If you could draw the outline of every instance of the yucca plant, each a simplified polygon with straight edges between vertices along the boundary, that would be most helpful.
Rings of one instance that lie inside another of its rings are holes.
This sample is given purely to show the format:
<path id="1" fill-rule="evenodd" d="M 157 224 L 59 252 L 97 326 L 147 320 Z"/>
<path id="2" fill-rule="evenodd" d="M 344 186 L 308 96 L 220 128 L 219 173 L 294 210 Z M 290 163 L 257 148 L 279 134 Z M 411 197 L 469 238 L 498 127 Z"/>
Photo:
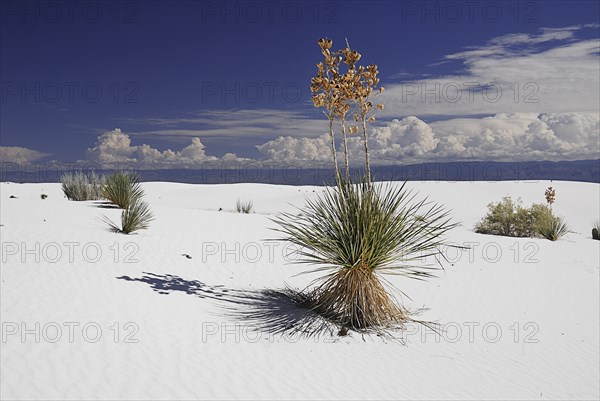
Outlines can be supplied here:
<path id="1" fill-rule="evenodd" d="M 337 187 L 327 190 L 323 196 L 314 200 L 308 200 L 300 215 L 284 213 L 275 219 L 280 227 L 276 230 L 286 235 L 285 239 L 298 246 L 299 261 L 317 266 L 313 271 L 329 271 L 327 275 L 314 281 L 315 286 L 309 293 L 313 308 L 342 327 L 358 330 L 381 330 L 405 322 L 408 318 L 408 313 L 389 292 L 391 288 L 385 285 L 383 274 L 399 274 L 418 279 L 432 277 L 435 265 L 416 264 L 417 259 L 440 256 L 439 247 L 443 244 L 442 235 L 457 224 L 450 223 L 448 212 L 438 205 L 425 200 L 415 201 L 416 195 L 405 189 L 405 183 L 396 189 L 390 184 L 375 185 L 364 179 L 357 186 L 346 180 Z"/>
<path id="2" fill-rule="evenodd" d="M 125 209 L 135 201 L 141 198 L 144 194 L 138 175 L 131 172 L 118 172 L 107 177 L 103 189 L 103 196 L 112 203 L 120 208 Z"/>
<path id="3" fill-rule="evenodd" d="M 253 208 L 253 203 L 252 201 L 242 202 L 242 201 L 238 199 L 236 203 L 236 212 L 245 214 L 249 214 L 252 212 Z"/>
<path id="4" fill-rule="evenodd" d="M 540 214 L 537 219 L 535 223 L 535 229 L 536 233 L 547 239 L 554 241 L 558 240 L 565 235 L 570 232 L 569 228 L 562 218 L 554 215 L 549 208 L 546 208 L 546 212 Z"/>
<path id="5" fill-rule="evenodd" d="M 395 188 L 392 184 L 374 184 L 370 172 L 369 150 L 367 142 L 366 121 L 374 122 L 373 109 L 369 97 L 379 82 L 377 65 L 357 66 L 361 54 L 347 46 L 339 51 L 331 51 L 332 41 L 326 38 L 318 41 L 325 60 L 317 65 L 317 76 L 311 80 L 311 93 L 314 106 L 323 108 L 328 119 L 336 185 L 314 200 L 309 200 L 299 213 L 283 213 L 273 220 L 280 226 L 274 230 L 284 235 L 284 239 L 298 246 L 298 261 L 316 266 L 311 272 L 328 271 L 324 277 L 317 278 L 301 296 L 313 309 L 341 327 L 340 334 L 346 333 L 348 329 L 381 333 L 393 327 L 397 327 L 410 320 L 409 313 L 397 300 L 392 292 L 394 288 L 383 278 L 384 274 L 399 274 L 418 279 L 432 277 L 436 265 L 415 262 L 432 256 L 439 262 L 443 234 L 456 225 L 450 222 L 449 215 L 442 207 L 426 200 L 416 201 L 416 195 L 405 189 L 405 184 Z M 356 107 L 354 120 L 362 124 L 365 158 L 365 178 L 354 184 L 349 173 L 349 150 L 346 140 L 347 134 L 358 134 L 359 126 L 346 126 L 346 117 Z M 345 174 L 340 174 L 337 163 L 333 119 L 339 119 L 344 154 Z M 345 64 L 347 68 L 345 72 L 340 69 Z M 377 109 L 382 110 L 384 105 L 377 105 Z"/>
<path id="6" fill-rule="evenodd" d="M 62 175 L 60 180 L 62 185 L 63 192 L 68 200 L 78 201 L 97 200 L 103 198 L 102 190 L 104 183 L 104 178 L 93 172 L 85 174 L 81 171 L 73 173 L 66 173 Z"/>
<path id="7" fill-rule="evenodd" d="M 107 223 L 112 231 L 118 233 L 129 234 L 139 230 L 147 229 L 150 223 L 154 218 L 153 214 L 150 209 L 148 204 L 140 199 L 138 197 L 124 209 L 122 210 L 121 217 L 121 226 L 118 226 L 105 216 L 104 217 L 105 222 Z"/>

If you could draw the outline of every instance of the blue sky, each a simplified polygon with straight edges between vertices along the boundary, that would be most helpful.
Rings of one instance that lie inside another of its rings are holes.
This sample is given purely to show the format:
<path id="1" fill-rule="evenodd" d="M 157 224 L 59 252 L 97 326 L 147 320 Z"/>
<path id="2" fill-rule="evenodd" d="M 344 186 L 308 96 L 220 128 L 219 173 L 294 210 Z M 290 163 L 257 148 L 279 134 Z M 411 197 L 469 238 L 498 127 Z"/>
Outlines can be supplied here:
<path id="1" fill-rule="evenodd" d="M 557 160 L 598 158 L 600 72 L 599 49 L 599 1 L 397 1 L 291 1 L 269 2 L 170 1 L 82 2 L 3 1 L 0 5 L 0 59 L 1 93 L 0 152 L 3 161 L 17 162 L 90 160 L 101 163 L 133 162 L 147 168 L 192 167 L 214 160 L 244 161 L 253 160 L 306 163 L 325 160 L 328 156 L 322 135 L 327 127 L 321 113 L 310 104 L 309 82 L 321 57 L 316 41 L 325 36 L 334 39 L 334 47 L 342 47 L 345 39 L 364 56 L 360 62 L 379 64 L 381 83 L 387 90 L 381 99 L 387 106 L 371 129 L 375 162 L 386 164 L 438 160 Z"/>

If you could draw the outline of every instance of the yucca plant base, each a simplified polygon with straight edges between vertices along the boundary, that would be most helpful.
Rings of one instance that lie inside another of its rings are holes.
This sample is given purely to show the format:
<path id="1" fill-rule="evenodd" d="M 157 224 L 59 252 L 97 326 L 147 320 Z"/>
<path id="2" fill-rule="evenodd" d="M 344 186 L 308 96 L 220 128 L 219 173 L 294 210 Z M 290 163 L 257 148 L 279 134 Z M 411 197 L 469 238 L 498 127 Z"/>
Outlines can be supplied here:
<path id="1" fill-rule="evenodd" d="M 353 268 L 340 270 L 324 278 L 322 283 L 310 293 L 308 298 L 311 308 L 316 312 L 344 329 L 351 329 L 357 331 L 374 330 L 397 327 L 410 320 L 408 311 L 396 304 L 395 300 L 391 297 L 376 273 L 367 267 L 360 266 Z"/>

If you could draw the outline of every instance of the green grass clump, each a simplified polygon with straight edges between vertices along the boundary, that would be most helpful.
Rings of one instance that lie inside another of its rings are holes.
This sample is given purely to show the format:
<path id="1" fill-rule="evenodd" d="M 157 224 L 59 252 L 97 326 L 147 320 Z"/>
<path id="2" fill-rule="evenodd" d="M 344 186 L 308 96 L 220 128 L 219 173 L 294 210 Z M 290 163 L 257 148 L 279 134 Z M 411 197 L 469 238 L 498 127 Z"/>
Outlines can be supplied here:
<path id="1" fill-rule="evenodd" d="M 558 240 L 565 235 L 570 232 L 569 228 L 562 218 L 554 215 L 549 208 L 544 208 L 547 210 L 541 213 L 538 217 L 535 222 L 535 232 L 541 236 L 549 240 L 554 241 Z"/>
<path id="2" fill-rule="evenodd" d="M 253 203 L 252 201 L 244 202 L 238 199 L 236 203 L 236 212 L 245 214 L 249 214 L 252 212 L 253 208 Z"/>
<path id="3" fill-rule="evenodd" d="M 155 219 L 147 203 L 138 198 L 128 205 L 127 208 L 123 209 L 121 215 L 121 226 L 118 226 L 105 216 L 105 221 L 109 226 L 112 231 L 118 233 L 129 234 L 139 230 L 147 229 L 150 222 Z"/>
<path id="4" fill-rule="evenodd" d="M 73 173 L 66 173 L 62 175 L 60 179 L 63 192 L 68 199 L 74 201 L 100 200 L 103 196 L 104 178 L 98 175 L 93 172 L 86 174 L 80 171 Z"/>
<path id="5" fill-rule="evenodd" d="M 381 329 L 405 322 L 408 318 L 408 312 L 397 304 L 385 287 L 381 274 L 386 273 L 400 274 L 419 279 L 433 276 L 430 271 L 434 267 L 412 263 L 427 256 L 438 256 L 443 234 L 456 225 L 451 223 L 447 212 L 440 206 L 424 200 L 415 202 L 415 195 L 405 189 L 405 185 L 395 189 L 392 185 L 376 185 L 364 180 L 355 186 L 349 181 L 343 181 L 337 187 L 327 190 L 323 196 L 313 200 L 308 200 L 300 215 L 284 213 L 274 220 L 281 226 L 276 230 L 286 235 L 286 240 L 298 246 L 300 262 L 317 265 L 316 271 L 330 271 L 327 275 L 315 281 L 316 287 L 309 294 L 314 309 L 343 327 L 359 330 Z"/>
<path id="6" fill-rule="evenodd" d="M 103 189 L 103 196 L 112 203 L 122 209 L 126 209 L 145 194 L 142 188 L 137 174 L 128 172 L 117 172 L 107 177 Z"/>

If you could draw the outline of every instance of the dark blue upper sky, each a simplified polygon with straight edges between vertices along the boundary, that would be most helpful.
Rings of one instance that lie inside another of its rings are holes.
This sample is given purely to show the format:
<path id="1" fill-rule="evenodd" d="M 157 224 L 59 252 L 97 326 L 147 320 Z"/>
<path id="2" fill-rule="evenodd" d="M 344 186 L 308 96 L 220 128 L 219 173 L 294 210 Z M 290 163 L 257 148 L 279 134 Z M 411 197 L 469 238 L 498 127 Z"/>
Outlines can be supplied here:
<path id="1" fill-rule="evenodd" d="M 0 145 L 24 147 L 51 154 L 48 159 L 67 161 L 86 158 L 86 148 L 93 147 L 100 133 L 118 128 L 131 135 L 132 145 L 148 144 L 160 150 L 183 148 L 190 142 L 190 135 L 160 130 L 200 130 L 211 125 L 210 119 L 220 118 L 216 111 L 248 110 L 291 111 L 318 118 L 309 101 L 308 84 L 321 55 L 315 40 L 327 35 L 340 47 L 347 36 L 352 47 L 362 52 L 364 63 L 378 63 L 383 86 L 411 80 L 461 74 L 466 70 L 463 60 L 440 61 L 446 56 L 484 45 L 495 38 L 510 34 L 539 34 L 541 29 L 599 24 L 599 1 L 397 1 L 291 1 L 272 2 L 166 1 L 86 2 L 1 1 L 0 49 L 1 101 Z M 246 134 L 200 136 L 210 155 L 221 156 L 228 151 L 247 157 L 259 157 L 255 146 L 289 132 L 268 133 L 253 131 Z M 598 38 L 598 28 L 578 31 L 577 40 Z M 182 120 L 203 111 L 209 112 L 206 122 Z M 394 118 L 404 118 L 407 114 L 399 107 Z"/>

